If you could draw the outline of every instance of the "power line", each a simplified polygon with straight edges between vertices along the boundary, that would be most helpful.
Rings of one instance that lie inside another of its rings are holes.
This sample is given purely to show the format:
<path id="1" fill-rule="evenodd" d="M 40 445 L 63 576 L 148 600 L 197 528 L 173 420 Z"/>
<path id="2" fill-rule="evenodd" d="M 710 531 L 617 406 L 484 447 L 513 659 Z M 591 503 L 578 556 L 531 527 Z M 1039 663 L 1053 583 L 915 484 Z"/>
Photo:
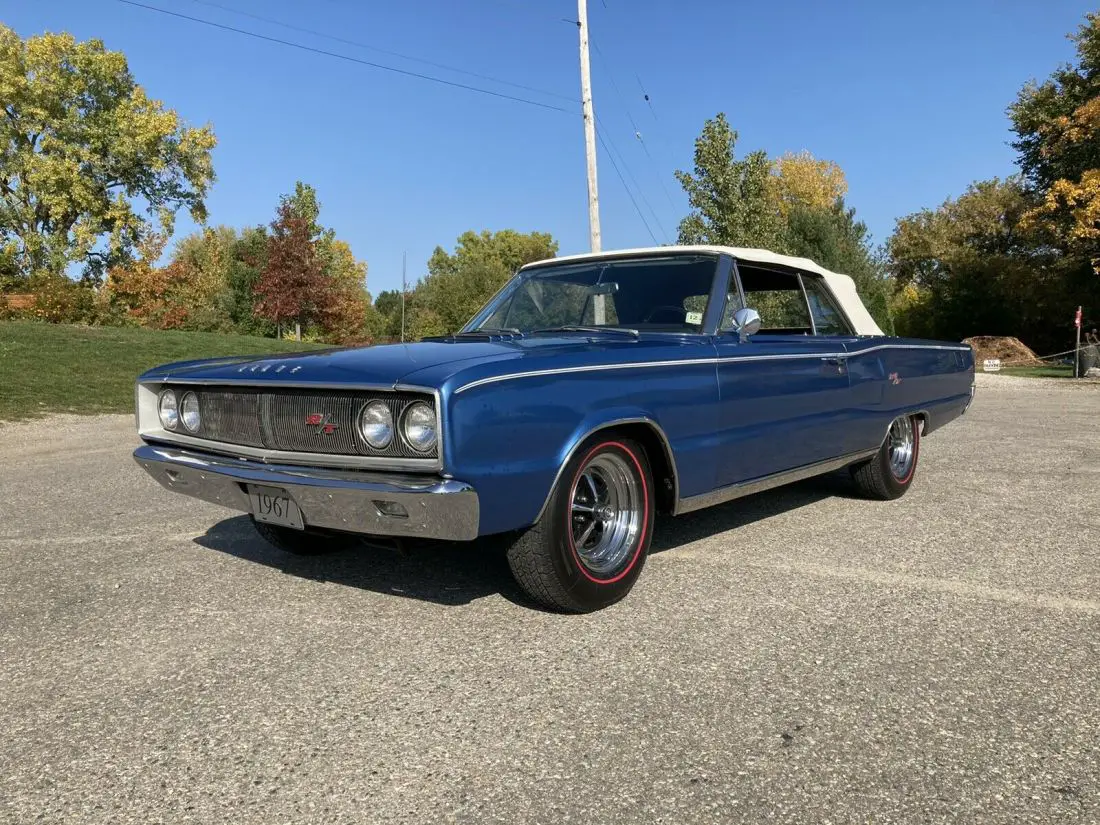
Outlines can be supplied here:
<path id="1" fill-rule="evenodd" d="M 625 98 L 616 82 L 608 60 L 606 59 L 598 45 L 594 43 L 597 56 L 606 71 L 613 90 L 633 130 L 634 136 L 641 146 L 648 160 L 662 191 L 671 208 L 675 210 L 676 206 L 666 186 L 658 165 L 649 150 L 643 135 L 631 113 L 629 105 L 625 102 Z"/>
<path id="2" fill-rule="evenodd" d="M 551 104 L 511 95 L 496 91 L 399 68 L 309 46 L 296 42 L 273 37 L 204 19 L 195 17 L 130 0 L 115 0 L 119 3 L 152 11 L 260 40 L 273 43 L 378 69 L 389 72 L 466 90 L 550 110 L 574 114 L 571 110 Z"/>
<path id="3" fill-rule="evenodd" d="M 646 229 L 654 244 L 654 245 L 660 245 L 650 226 L 626 182 L 613 155 L 608 148 L 607 144 L 603 137 L 602 132 L 596 131 L 597 137 L 607 152 L 607 155 L 636 212 Z"/>
<path id="4" fill-rule="evenodd" d="M 658 139 L 664 151 L 666 158 L 673 155 L 663 133 L 665 128 L 659 117 L 646 87 L 637 71 L 632 71 L 643 98 L 654 122 Z M 641 132 L 637 127 L 629 113 L 629 109 L 624 104 L 624 108 L 628 111 L 628 117 L 645 154 L 652 162 L 657 173 L 658 181 L 670 205 L 675 211 L 676 207 L 662 177 L 656 168 L 657 164 Z M 603 62 L 617 94 L 621 94 L 606 60 L 597 48 L 598 55 Z M 603 1 L 604 9 L 608 8 L 606 0 Z"/>
<path id="5" fill-rule="evenodd" d="M 420 73 L 346 55 L 220 23 L 131 0 L 115 0 L 120 3 L 260 40 L 397 74 L 433 82 L 453 88 L 457 88 L 567 114 L 576 114 L 571 110 L 555 105 Z M 659 243 L 630 189 L 616 160 L 602 134 L 597 131 L 597 137 L 606 150 L 613 167 L 636 212 L 654 243 Z M 541 90 L 533 90 L 539 93 L 558 95 Z M 494 82 L 502 82 L 486 76 L 481 76 Z M 273 20 L 266 21 L 279 25 L 286 25 Z M 352 44 L 366 48 L 375 48 L 362 44 Z M 209 0 L 203 0 L 204 4 L 214 6 Z M 454 70 L 441 64 L 434 64 L 439 67 Z M 320 36 L 330 37 L 321 33 L 311 32 Z"/>
<path id="6" fill-rule="evenodd" d="M 643 204 L 648 210 L 661 234 L 668 243 L 670 236 L 662 224 L 658 215 L 646 197 L 644 190 L 631 170 L 622 152 L 610 137 L 610 133 L 604 128 L 602 120 L 597 116 L 597 124 L 607 135 L 605 148 L 617 155 L 627 176 L 633 184 Z"/>
<path id="7" fill-rule="evenodd" d="M 515 88 L 577 103 L 577 98 L 556 92 L 522 84 L 405 54 L 293 24 L 207 0 L 191 0 L 191 2 L 249 18 L 290 30 L 315 36 L 363 49 L 457 73 Z"/>

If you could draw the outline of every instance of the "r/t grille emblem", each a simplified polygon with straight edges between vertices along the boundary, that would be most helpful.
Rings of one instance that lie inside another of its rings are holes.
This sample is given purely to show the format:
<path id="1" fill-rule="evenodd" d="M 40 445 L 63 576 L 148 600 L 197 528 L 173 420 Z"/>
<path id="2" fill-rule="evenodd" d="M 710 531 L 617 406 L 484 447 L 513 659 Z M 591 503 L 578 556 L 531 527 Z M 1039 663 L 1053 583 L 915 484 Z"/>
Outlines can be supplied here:
<path id="1" fill-rule="evenodd" d="M 327 435 L 333 433 L 338 426 L 332 419 L 331 414 L 325 413 L 314 413 L 308 415 L 306 419 L 307 426 L 315 428 L 317 433 Z"/>

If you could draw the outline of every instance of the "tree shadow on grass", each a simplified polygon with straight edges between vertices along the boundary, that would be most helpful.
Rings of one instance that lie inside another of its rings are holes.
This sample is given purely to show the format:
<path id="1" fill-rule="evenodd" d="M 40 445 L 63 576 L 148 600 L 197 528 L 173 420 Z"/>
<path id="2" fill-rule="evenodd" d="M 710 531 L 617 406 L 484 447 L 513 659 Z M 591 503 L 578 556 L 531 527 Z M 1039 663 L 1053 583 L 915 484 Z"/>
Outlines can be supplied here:
<path id="1" fill-rule="evenodd" d="M 525 595 L 512 578 L 505 556 L 508 536 L 495 536 L 469 542 L 409 540 L 399 546 L 373 542 L 321 556 L 295 556 L 277 549 L 260 537 L 245 515 L 221 520 L 195 541 L 198 545 L 248 561 L 272 567 L 293 576 L 448 606 L 463 606 L 485 596 L 499 595 L 520 606 L 539 609 L 538 605 Z M 730 502 L 676 518 L 662 518 L 657 521 L 650 555 L 730 531 L 757 521 L 790 512 L 830 497 L 853 497 L 851 485 L 846 473 L 823 476 Z"/>

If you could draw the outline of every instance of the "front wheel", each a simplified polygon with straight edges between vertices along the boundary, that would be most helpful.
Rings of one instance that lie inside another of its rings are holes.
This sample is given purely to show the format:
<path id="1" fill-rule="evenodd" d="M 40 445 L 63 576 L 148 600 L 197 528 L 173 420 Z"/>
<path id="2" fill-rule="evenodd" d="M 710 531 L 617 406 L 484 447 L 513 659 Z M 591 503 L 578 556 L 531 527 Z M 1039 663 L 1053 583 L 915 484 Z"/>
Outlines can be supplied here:
<path id="1" fill-rule="evenodd" d="M 516 539 L 506 554 L 516 581 L 529 596 L 550 608 L 573 613 L 590 612 L 611 605 L 627 595 L 640 574 L 651 542 L 655 503 L 652 474 L 644 449 L 632 440 L 602 434 L 586 441 L 565 465 L 540 520 Z"/>
<path id="2" fill-rule="evenodd" d="M 880 449 L 874 457 L 851 468 L 852 477 L 859 491 L 868 498 L 891 500 L 901 497 L 912 484 L 919 456 L 920 438 L 920 420 L 918 416 L 903 416 L 894 420 Z"/>

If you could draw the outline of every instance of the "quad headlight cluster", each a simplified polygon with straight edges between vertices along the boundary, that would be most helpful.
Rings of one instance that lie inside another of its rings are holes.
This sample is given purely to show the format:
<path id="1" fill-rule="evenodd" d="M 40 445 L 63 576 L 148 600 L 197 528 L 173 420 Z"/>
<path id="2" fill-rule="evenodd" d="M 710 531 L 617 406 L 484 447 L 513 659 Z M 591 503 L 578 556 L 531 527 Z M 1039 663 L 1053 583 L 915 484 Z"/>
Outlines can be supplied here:
<path id="1" fill-rule="evenodd" d="M 400 417 L 400 434 L 405 443 L 417 452 L 426 453 L 434 448 L 438 439 L 435 411 L 425 402 L 414 402 L 405 409 Z M 375 449 L 382 450 L 389 446 L 394 440 L 396 429 L 394 419 L 390 407 L 382 401 L 372 401 L 364 406 L 360 414 L 358 424 L 360 435 L 365 443 Z"/>
<path id="2" fill-rule="evenodd" d="M 201 417 L 199 401 L 196 393 L 190 391 L 183 394 L 181 399 L 177 398 L 177 393 L 170 389 L 161 392 L 158 399 L 158 413 L 161 424 L 164 429 L 172 431 L 179 431 L 181 423 L 183 430 L 192 433 L 197 433 L 201 425 Z"/>

